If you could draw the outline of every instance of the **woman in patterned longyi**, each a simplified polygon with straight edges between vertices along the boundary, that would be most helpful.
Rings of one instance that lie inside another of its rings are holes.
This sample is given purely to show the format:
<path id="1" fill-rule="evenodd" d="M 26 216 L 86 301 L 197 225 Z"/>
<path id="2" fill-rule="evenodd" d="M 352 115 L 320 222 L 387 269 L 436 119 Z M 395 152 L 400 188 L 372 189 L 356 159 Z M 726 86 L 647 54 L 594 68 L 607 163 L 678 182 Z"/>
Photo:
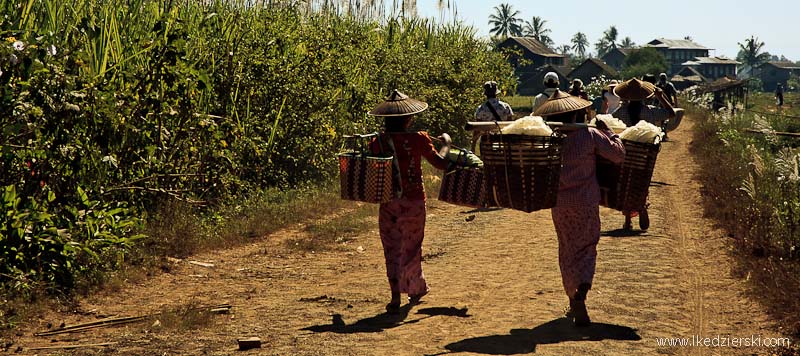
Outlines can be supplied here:
<path id="1" fill-rule="evenodd" d="M 599 155 L 617 164 L 621 164 L 625 156 L 625 149 L 619 137 L 610 130 L 603 121 L 597 119 L 597 128 L 590 127 L 567 131 L 562 150 L 562 166 L 556 207 L 552 208 L 551 212 L 559 243 L 559 264 L 564 288 L 570 303 L 570 309 L 567 316 L 572 318 L 576 326 L 588 326 L 590 319 L 585 304 L 586 296 L 592 284 L 595 268 L 600 231 L 599 205 L 600 199 L 600 191 L 596 175 L 596 156 Z M 589 101 L 558 91 L 536 111 L 535 115 L 546 117 L 548 121 L 557 121 L 574 124 L 579 114 L 585 113 L 585 108 L 591 105 Z"/>
<path id="2" fill-rule="evenodd" d="M 397 188 L 395 198 L 388 202 L 380 205 L 379 216 L 379 229 L 385 257 L 387 274 L 391 291 L 391 301 L 386 307 L 387 312 L 394 313 L 399 311 L 402 292 L 408 295 L 410 303 L 416 304 L 429 290 L 423 274 L 421 262 L 426 212 L 425 195 L 422 178 L 421 161 L 423 157 L 436 168 L 444 170 L 447 165 L 446 157 L 451 140 L 448 134 L 444 133 L 439 137 L 445 144 L 437 153 L 427 132 L 410 130 L 414 115 L 425 110 L 428 105 L 423 102 L 410 98 L 395 89 L 388 99 L 370 111 L 370 115 L 384 118 L 384 130 L 379 139 L 371 143 L 372 152 L 393 152 L 395 159 L 394 183 Z"/>

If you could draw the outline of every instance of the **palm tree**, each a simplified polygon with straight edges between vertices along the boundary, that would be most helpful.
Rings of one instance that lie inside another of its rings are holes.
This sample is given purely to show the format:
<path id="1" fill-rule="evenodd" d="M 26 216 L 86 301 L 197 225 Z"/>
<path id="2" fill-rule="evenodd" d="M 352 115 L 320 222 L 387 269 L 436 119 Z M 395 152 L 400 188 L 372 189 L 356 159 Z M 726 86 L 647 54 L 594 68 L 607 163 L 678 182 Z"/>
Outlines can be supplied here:
<path id="1" fill-rule="evenodd" d="M 572 47 L 569 45 L 565 44 L 565 45 L 558 46 L 556 49 L 559 54 L 565 55 L 565 56 L 569 54 Z"/>
<path id="2" fill-rule="evenodd" d="M 764 42 L 759 41 L 757 37 L 751 36 L 750 38 L 745 40 L 744 43 L 738 43 L 740 50 L 737 56 L 737 60 L 741 61 L 743 64 L 748 65 L 754 68 L 763 63 L 769 60 L 770 56 L 767 52 L 760 52 L 764 46 Z"/>
<path id="3" fill-rule="evenodd" d="M 521 20 L 517 16 L 521 13 L 518 11 L 514 11 L 510 4 L 504 3 L 494 8 L 496 13 L 489 16 L 489 25 L 493 26 L 490 32 L 499 37 L 518 36 L 522 33 L 520 24 Z"/>
<path id="4" fill-rule="evenodd" d="M 580 58 L 584 58 L 586 55 L 586 50 L 589 45 L 589 42 L 585 34 L 578 32 L 573 36 L 571 41 L 573 44 L 572 49 L 574 49 L 577 53 Z"/>
<path id="5" fill-rule="evenodd" d="M 617 42 L 618 32 L 615 26 L 612 25 L 608 30 L 604 31 L 603 36 L 598 41 L 595 45 L 598 52 L 598 56 L 601 57 L 607 53 L 611 50 L 618 47 Z"/>
<path id="6" fill-rule="evenodd" d="M 620 48 L 627 49 L 634 48 L 635 46 L 635 44 L 630 37 L 625 37 L 620 44 Z"/>
<path id="7" fill-rule="evenodd" d="M 524 35 L 536 38 L 540 42 L 546 46 L 550 47 L 554 44 L 553 40 L 547 35 L 552 31 L 544 27 L 547 21 L 538 16 L 534 16 L 530 22 L 526 21 L 523 30 Z"/>

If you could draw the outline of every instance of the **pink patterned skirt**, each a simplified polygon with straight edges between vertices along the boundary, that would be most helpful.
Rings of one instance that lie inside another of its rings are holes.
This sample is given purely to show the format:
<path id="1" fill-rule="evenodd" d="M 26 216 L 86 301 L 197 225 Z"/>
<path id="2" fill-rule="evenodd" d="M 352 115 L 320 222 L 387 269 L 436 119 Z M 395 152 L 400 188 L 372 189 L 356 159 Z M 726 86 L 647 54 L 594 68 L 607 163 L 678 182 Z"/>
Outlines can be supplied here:
<path id="1" fill-rule="evenodd" d="M 592 283 L 595 270 L 597 252 L 596 248 L 600 237 L 600 228 L 599 209 L 597 205 L 590 206 L 566 207 L 556 207 L 551 210 L 552 216 L 559 242 L 559 264 L 564 288 L 569 298 L 573 297 L 579 285 L 583 283 Z"/>
<path id="2" fill-rule="evenodd" d="M 426 294 L 428 289 L 422 270 L 421 260 L 422 256 L 422 246 L 426 217 L 426 207 L 425 200 L 412 200 L 401 198 L 381 204 L 379 212 L 379 229 L 385 257 L 387 274 L 392 292 L 406 293 L 411 296 Z"/>

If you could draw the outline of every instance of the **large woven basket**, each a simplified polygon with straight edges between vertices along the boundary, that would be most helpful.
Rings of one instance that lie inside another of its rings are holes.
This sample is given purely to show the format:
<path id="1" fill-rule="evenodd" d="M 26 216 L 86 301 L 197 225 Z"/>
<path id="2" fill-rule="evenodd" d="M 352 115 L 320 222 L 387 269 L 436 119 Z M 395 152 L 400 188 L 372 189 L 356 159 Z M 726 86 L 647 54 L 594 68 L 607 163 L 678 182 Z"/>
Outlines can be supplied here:
<path id="1" fill-rule="evenodd" d="M 452 204 L 476 208 L 482 207 L 486 200 L 486 194 L 485 183 L 483 168 L 475 167 L 462 167 L 455 165 L 451 165 L 445 172 L 442 178 L 438 199 Z"/>
<path id="2" fill-rule="evenodd" d="M 645 207 L 657 156 L 660 150 L 660 144 L 643 143 L 626 140 L 622 140 L 626 150 L 625 160 L 620 167 L 601 157 L 597 157 L 597 176 L 601 192 L 601 205 L 624 212 L 640 211 Z"/>
<path id="3" fill-rule="evenodd" d="M 339 162 L 341 197 L 342 199 L 360 201 L 371 203 L 382 203 L 387 202 L 392 199 L 394 193 L 392 181 L 392 157 L 379 157 L 369 156 L 359 153 L 340 153 L 338 156 Z"/>
<path id="4" fill-rule="evenodd" d="M 481 157 L 484 163 L 484 172 L 486 179 L 487 196 L 495 200 L 498 206 L 529 212 L 551 208 L 556 206 L 561 166 L 561 151 L 563 138 L 559 136 L 535 136 L 490 134 L 483 136 L 481 143 Z"/>
<path id="5" fill-rule="evenodd" d="M 370 134 L 345 136 L 345 142 L 350 149 L 338 155 L 339 165 L 341 199 L 360 201 L 371 203 L 382 203 L 387 202 L 393 198 L 395 194 L 393 180 L 393 158 L 388 152 L 384 152 L 380 134 L 375 133 Z M 384 153 L 372 154 L 371 144 Z"/>

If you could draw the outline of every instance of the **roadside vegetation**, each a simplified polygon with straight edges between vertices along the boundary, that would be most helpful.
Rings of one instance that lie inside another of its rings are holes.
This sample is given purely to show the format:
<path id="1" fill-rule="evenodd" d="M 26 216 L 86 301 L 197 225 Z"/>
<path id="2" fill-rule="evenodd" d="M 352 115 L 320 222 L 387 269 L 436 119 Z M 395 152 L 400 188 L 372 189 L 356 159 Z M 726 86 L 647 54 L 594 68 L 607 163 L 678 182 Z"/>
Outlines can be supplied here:
<path id="1" fill-rule="evenodd" d="M 139 0 L 22 1 L 0 0 L 4 18 L 0 19 L 0 172 L 0 201 L 4 212 L 0 226 L 0 287 L 4 300 L 30 300 L 41 294 L 65 296 L 103 282 L 120 269 L 150 265 L 165 257 L 181 257 L 203 249 L 219 247 L 263 236 L 282 227 L 355 205 L 338 199 L 335 154 L 343 145 L 343 135 L 377 131 L 381 122 L 364 114 L 394 87 L 431 104 L 429 111 L 419 117 L 418 125 L 434 133 L 449 132 L 457 142 L 467 142 L 463 126 L 480 103 L 482 82 L 493 79 L 513 89 L 513 71 L 502 57 L 468 27 L 458 24 L 441 24 L 389 14 L 376 8 L 345 7 L 325 2 L 220 1 L 198 2 Z M 13 313 L 4 301 L 0 318 L 5 323 Z M 317 226 L 314 233 L 329 234 L 331 228 Z"/>
<path id="2" fill-rule="evenodd" d="M 800 338 L 800 223 L 800 138 L 775 135 L 775 132 L 800 132 L 800 93 L 787 94 L 784 108 L 776 109 L 773 93 L 756 93 L 750 97 L 748 107 L 732 115 L 729 109 L 711 113 L 707 107 L 710 97 L 696 96 L 689 98 L 688 115 L 696 121 L 693 149 L 696 158 L 703 168 L 702 180 L 705 190 L 706 213 L 714 217 L 737 243 L 742 277 L 750 281 L 756 295 L 760 296 L 776 318 L 789 327 L 788 333 Z M 745 131 L 749 129 L 757 129 L 758 133 Z"/>

